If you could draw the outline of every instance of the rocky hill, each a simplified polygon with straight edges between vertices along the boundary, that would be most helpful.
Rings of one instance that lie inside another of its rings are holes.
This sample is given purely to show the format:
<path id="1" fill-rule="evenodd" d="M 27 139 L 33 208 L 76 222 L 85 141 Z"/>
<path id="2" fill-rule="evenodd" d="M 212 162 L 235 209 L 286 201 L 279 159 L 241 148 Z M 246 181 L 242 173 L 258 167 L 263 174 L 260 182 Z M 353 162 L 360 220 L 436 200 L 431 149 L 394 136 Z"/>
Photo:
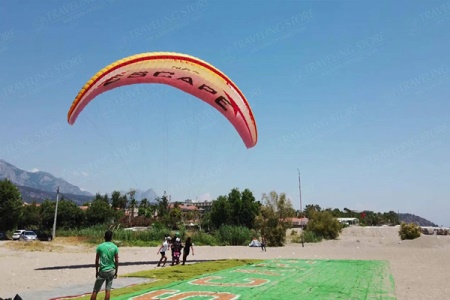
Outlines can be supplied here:
<path id="1" fill-rule="evenodd" d="M 90 192 L 83 191 L 78 187 L 69 183 L 62 178 L 58 178 L 49 173 L 40 171 L 35 172 L 31 172 L 20 169 L 13 165 L 5 161 L 0 159 L 0 180 L 6 178 L 10 180 L 17 186 L 26 187 L 48 192 L 56 192 L 57 187 L 59 186 L 60 192 L 70 194 L 77 195 L 92 196 Z"/>
<path id="2" fill-rule="evenodd" d="M 438 225 L 428 220 L 416 215 L 408 213 L 400 213 L 399 216 L 400 222 L 410 223 L 414 223 L 420 226 L 427 226 L 434 227 L 438 227 Z"/>

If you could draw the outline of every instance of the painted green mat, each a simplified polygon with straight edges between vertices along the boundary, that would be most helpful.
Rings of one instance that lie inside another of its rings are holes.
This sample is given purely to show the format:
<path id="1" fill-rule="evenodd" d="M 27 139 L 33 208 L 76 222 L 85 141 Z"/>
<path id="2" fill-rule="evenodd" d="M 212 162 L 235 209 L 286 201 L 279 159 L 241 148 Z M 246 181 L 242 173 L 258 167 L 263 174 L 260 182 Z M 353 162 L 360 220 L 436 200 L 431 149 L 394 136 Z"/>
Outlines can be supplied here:
<path id="1" fill-rule="evenodd" d="M 218 299 L 216 300 L 245 299 L 327 299 L 331 300 L 340 299 L 390 299 L 396 299 L 394 281 L 386 261 L 336 260 L 308 260 L 278 259 L 276 260 L 268 260 L 258 264 L 229 269 L 214 273 L 205 275 L 186 281 L 177 282 L 161 287 L 145 290 L 116 298 L 120 300 L 131 299 L 135 300 L 152 299 L 164 299 L 176 300 L 186 299 L 193 300 Z"/>

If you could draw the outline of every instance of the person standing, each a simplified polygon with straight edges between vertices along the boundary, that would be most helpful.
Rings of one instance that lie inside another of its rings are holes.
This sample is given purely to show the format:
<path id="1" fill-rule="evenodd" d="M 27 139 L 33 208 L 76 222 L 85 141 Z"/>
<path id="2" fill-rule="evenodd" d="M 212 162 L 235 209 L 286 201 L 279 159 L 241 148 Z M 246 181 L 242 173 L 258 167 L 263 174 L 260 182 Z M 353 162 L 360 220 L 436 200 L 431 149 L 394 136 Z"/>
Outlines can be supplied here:
<path id="1" fill-rule="evenodd" d="M 103 284 L 106 280 L 105 289 L 105 300 L 109 300 L 112 286 L 113 279 L 117 278 L 118 270 L 119 265 L 118 248 L 112 241 L 113 232 L 109 230 L 105 232 L 104 239 L 106 241 L 97 246 L 96 251 L 95 267 L 96 271 L 96 279 L 93 291 L 91 295 L 91 300 L 96 300 L 98 292 L 100 291 Z"/>
<path id="2" fill-rule="evenodd" d="M 169 242 L 171 239 L 170 237 L 166 237 L 162 245 L 159 249 L 157 253 L 157 254 L 160 253 L 161 255 L 161 257 L 157 265 L 157 267 L 160 267 L 161 263 L 163 260 L 164 259 L 163 265 L 162 266 L 164 267 L 167 260 L 166 251 L 167 251 L 169 246 Z"/>
<path id="3" fill-rule="evenodd" d="M 175 242 L 176 244 L 177 239 L 179 239 L 179 232 L 178 233 L 177 231 L 172 239 L 172 243 L 170 245 L 172 260 L 172 264 L 171 264 L 173 267 L 175 260 L 176 262 L 176 258 L 175 255 L 176 251 L 175 246 L 176 248 Z"/>
<path id="4" fill-rule="evenodd" d="M 178 237 L 177 236 L 173 244 L 172 245 L 172 266 L 176 264 L 178 265 L 180 262 L 180 257 L 182 248 L 181 239 Z"/>
<path id="5" fill-rule="evenodd" d="M 188 237 L 185 242 L 183 253 L 183 260 L 182 265 L 185 265 L 186 260 L 188 255 L 190 254 L 190 250 L 192 250 L 192 254 L 194 257 L 194 250 L 193 245 L 191 241 L 191 237 Z"/>
<path id="6" fill-rule="evenodd" d="M 265 236 L 262 236 L 261 239 L 261 247 L 262 251 L 265 251 L 266 253 L 266 240 Z"/>

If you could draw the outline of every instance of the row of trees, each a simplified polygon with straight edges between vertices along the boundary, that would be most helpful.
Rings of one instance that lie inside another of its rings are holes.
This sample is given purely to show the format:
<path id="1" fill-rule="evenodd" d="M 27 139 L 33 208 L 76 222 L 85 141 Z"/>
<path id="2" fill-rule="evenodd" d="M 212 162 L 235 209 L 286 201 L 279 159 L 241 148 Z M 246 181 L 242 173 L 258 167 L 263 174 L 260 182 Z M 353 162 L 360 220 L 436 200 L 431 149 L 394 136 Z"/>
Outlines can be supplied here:
<path id="1" fill-rule="evenodd" d="M 124 194 L 113 192 L 110 196 L 97 194 L 93 200 L 87 204 L 85 211 L 68 199 L 63 199 L 58 203 L 57 224 L 57 229 L 68 229 L 81 228 L 103 224 L 111 224 L 129 226 L 159 224 L 171 229 L 179 229 L 186 219 L 197 219 L 202 227 L 210 231 L 218 231 L 224 226 L 232 226 L 250 229 L 253 234 L 258 233 L 267 237 L 269 245 L 276 246 L 283 245 L 285 241 L 285 232 L 291 225 L 287 218 L 295 216 L 296 213 L 286 195 L 273 192 L 263 195 L 262 201 L 257 201 L 251 191 L 247 188 L 242 192 L 235 188 L 227 195 L 220 196 L 214 201 L 210 211 L 202 215 L 198 212 L 182 213 L 178 203 L 170 204 L 168 199 L 165 195 L 158 199 L 156 204 L 151 204 L 145 199 L 137 203 L 132 193 Z M 39 228 L 50 229 L 53 225 L 56 201 L 45 200 L 40 206 L 33 203 L 29 205 L 24 205 L 19 190 L 8 179 L 0 181 L 0 230 L 12 230 L 18 228 Z M 125 210 L 132 211 L 138 207 L 138 217 L 126 216 Z"/>
<path id="2" fill-rule="evenodd" d="M 337 238 L 342 228 L 335 218 L 340 217 L 357 217 L 362 225 L 398 224 L 398 215 L 392 212 L 382 214 L 367 211 L 362 214 L 346 209 L 342 212 L 338 209 L 323 209 L 318 205 L 307 205 L 302 214 L 294 209 L 291 202 L 284 193 L 279 194 L 274 191 L 263 195 L 259 202 L 248 188 L 242 191 L 236 188 L 231 190 L 229 194 L 220 196 L 213 203 L 210 211 L 202 214 L 198 211 L 182 212 L 178 203 L 170 203 L 168 198 L 165 194 L 154 203 L 150 203 L 146 198 L 139 202 L 135 200 L 133 190 L 125 194 L 115 191 L 110 196 L 97 194 L 91 202 L 86 203 L 87 209 L 83 210 L 73 202 L 67 199 L 63 199 L 58 203 L 57 229 L 79 229 L 97 225 L 115 225 L 124 227 L 133 226 L 144 226 L 155 225 L 177 230 L 183 227 L 187 220 L 195 220 L 203 231 L 210 232 L 218 232 L 226 226 L 228 232 L 232 232 L 231 227 L 246 228 L 253 234 L 265 236 L 270 246 L 282 246 L 285 242 L 286 230 L 292 226 L 290 218 L 303 216 L 308 218 L 309 222 L 306 230 L 321 238 L 332 239 Z M 0 230 L 12 230 L 18 228 L 37 228 L 50 229 L 53 225 L 56 201 L 45 200 L 41 205 L 24 205 L 17 187 L 6 179 L 0 182 Z M 135 218 L 130 214 L 126 215 L 126 211 L 135 211 L 136 207 L 139 215 Z"/>
<path id="3" fill-rule="evenodd" d="M 311 219 L 313 214 L 316 212 L 329 212 L 333 217 L 338 218 L 358 218 L 360 225 L 367 226 L 395 225 L 400 225 L 400 220 L 398 214 L 393 211 L 385 212 L 383 213 L 366 210 L 361 212 L 356 212 L 345 207 L 342 211 L 336 208 L 334 209 L 329 208 L 323 209 L 318 205 L 310 204 L 311 205 L 306 205 L 303 214 L 307 218 Z"/>

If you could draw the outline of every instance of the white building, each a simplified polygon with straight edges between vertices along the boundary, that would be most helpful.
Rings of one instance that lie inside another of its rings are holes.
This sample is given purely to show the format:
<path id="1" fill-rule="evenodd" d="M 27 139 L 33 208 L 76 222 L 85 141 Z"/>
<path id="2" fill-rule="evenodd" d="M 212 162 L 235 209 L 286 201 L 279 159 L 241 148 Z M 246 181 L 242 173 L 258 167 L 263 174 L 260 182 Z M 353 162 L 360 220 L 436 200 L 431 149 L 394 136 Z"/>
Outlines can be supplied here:
<path id="1" fill-rule="evenodd" d="M 359 220 L 356 218 L 337 218 L 340 224 L 341 223 L 345 223 L 349 225 L 359 225 Z"/>

